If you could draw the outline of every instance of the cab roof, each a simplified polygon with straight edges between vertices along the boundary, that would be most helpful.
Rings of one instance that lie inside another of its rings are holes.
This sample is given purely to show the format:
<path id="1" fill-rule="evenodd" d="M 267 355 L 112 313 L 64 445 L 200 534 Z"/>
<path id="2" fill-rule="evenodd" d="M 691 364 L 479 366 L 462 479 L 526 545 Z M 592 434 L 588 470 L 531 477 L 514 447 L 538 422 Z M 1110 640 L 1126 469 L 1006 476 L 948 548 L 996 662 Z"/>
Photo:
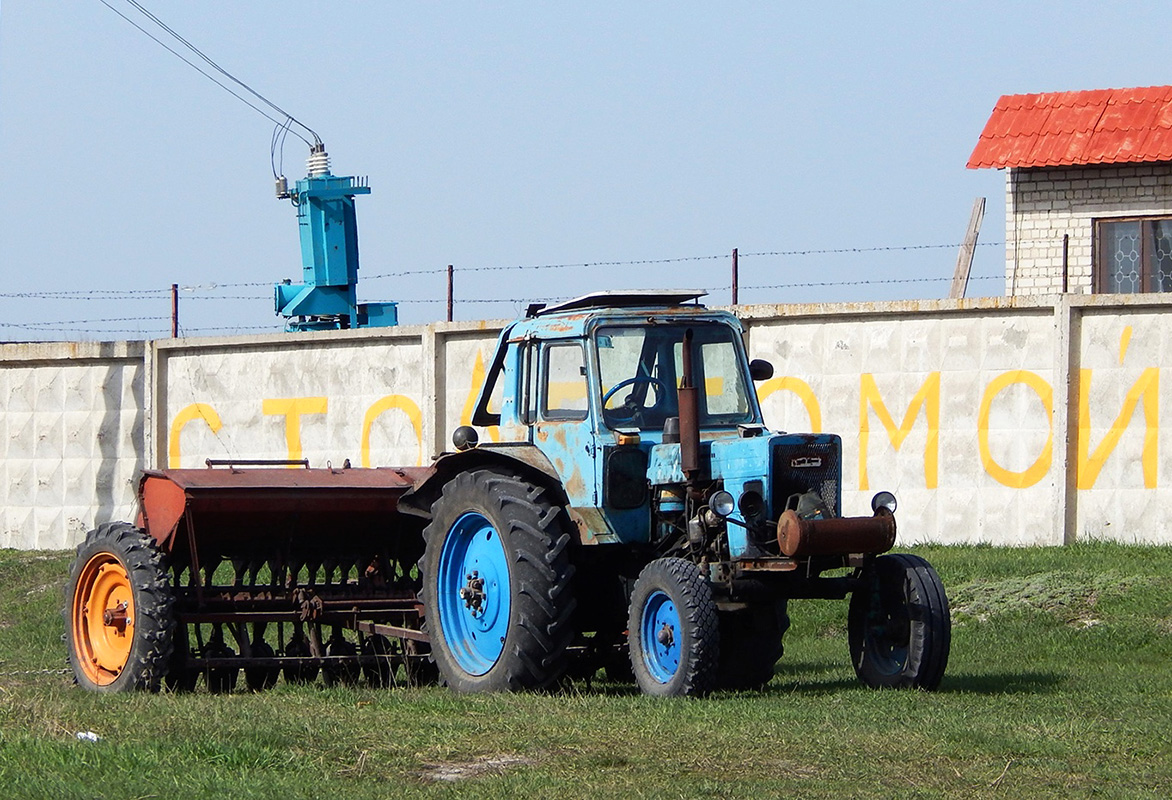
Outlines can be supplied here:
<path id="1" fill-rule="evenodd" d="M 573 311 L 639 308 L 678 307 L 708 295 L 705 290 L 624 290 L 596 292 L 588 294 L 550 306 L 531 306 L 527 316 L 532 318 Z M 696 303 L 696 307 L 703 307 Z"/>

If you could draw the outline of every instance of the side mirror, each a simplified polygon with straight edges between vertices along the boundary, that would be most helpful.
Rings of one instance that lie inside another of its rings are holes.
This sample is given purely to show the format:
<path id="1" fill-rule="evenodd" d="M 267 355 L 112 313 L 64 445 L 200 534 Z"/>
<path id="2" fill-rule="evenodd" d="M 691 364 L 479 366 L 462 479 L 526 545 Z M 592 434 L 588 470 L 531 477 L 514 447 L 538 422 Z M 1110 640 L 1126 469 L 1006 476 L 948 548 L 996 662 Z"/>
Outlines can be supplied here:
<path id="1" fill-rule="evenodd" d="M 769 362 L 762 359 L 754 359 L 750 361 L 749 370 L 751 378 L 754 382 L 767 380 L 773 377 L 774 373 L 774 366 Z"/>

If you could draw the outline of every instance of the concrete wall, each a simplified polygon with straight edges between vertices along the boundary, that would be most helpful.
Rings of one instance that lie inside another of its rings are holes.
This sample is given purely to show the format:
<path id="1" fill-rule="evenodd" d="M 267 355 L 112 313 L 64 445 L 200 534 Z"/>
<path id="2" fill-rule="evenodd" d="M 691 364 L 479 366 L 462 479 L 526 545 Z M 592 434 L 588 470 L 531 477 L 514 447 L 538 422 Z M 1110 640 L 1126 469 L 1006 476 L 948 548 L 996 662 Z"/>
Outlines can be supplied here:
<path id="1" fill-rule="evenodd" d="M 738 307 L 749 331 L 750 354 L 773 361 L 776 377 L 758 386 L 767 422 L 777 430 L 838 432 L 844 439 L 844 511 L 867 514 L 869 496 L 883 487 L 897 492 L 902 541 L 979 542 L 1019 545 L 1058 544 L 1086 538 L 1172 543 L 1172 443 L 1160 424 L 1172 385 L 1161 373 L 1172 365 L 1172 300 L 1165 295 L 1065 296 L 904 303 Z M 0 347 L 0 422 L 6 495 L 0 509 L 0 547 L 70 547 L 96 522 L 133 516 L 134 473 L 143 465 L 202 467 L 205 459 L 309 458 L 313 465 L 416 465 L 446 447 L 451 429 L 468 421 L 500 323 L 484 322 L 350 332 L 92 345 L 9 345 Z"/>
<path id="2" fill-rule="evenodd" d="M 1172 215 L 1172 163 L 1154 163 L 1123 166 L 1103 165 L 1057 168 L 1009 169 L 1006 182 L 1006 295 L 1056 294 L 1062 291 L 1063 236 L 1068 234 L 1068 291 L 1090 294 L 1093 286 L 1094 221 L 1100 218 Z"/>
<path id="3" fill-rule="evenodd" d="M 144 343 L 60 343 L 0 346 L 0 449 L 0 487 L 4 488 L 0 509 L 0 547 L 39 548 L 65 548 L 75 545 L 96 520 L 131 518 L 134 499 L 130 488 L 134 475 L 143 467 L 145 410 L 143 386 Z"/>

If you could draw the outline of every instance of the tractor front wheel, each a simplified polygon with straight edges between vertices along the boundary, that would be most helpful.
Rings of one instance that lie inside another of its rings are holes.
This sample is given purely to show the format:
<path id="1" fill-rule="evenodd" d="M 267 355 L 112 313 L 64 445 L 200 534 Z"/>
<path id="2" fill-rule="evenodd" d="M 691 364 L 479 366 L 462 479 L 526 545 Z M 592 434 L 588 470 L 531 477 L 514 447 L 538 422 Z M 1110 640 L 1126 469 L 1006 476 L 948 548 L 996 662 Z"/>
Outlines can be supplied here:
<path id="1" fill-rule="evenodd" d="M 720 640 L 717 610 L 709 584 L 695 564 L 680 558 L 662 558 L 651 562 L 640 573 L 632 594 L 628 624 L 628 646 L 635 679 L 643 693 L 656 696 L 693 696 L 706 694 L 715 688 L 718 675 Z"/>
<path id="2" fill-rule="evenodd" d="M 87 534 L 72 564 L 66 591 L 65 612 L 70 663 L 77 683 L 87 689 L 102 692 L 119 692 L 140 689 L 156 691 L 172 657 L 174 621 L 172 613 L 173 596 L 161 555 L 153 540 L 143 531 L 127 523 L 105 523 Z"/>
<path id="3" fill-rule="evenodd" d="M 870 688 L 913 688 L 932 690 L 938 687 L 948 661 L 951 631 L 950 612 L 943 585 L 937 573 L 924 558 L 906 554 L 890 554 L 879 557 L 864 569 L 860 585 L 851 596 L 848 620 L 848 638 L 853 663 L 859 680 Z"/>
<path id="4" fill-rule="evenodd" d="M 571 590 L 573 570 L 568 553 L 570 538 L 562 521 L 563 512 L 547 498 L 547 491 L 515 475 L 483 469 L 454 475 L 432 507 L 432 520 L 425 530 L 424 581 L 422 589 L 433 659 L 445 684 L 460 692 L 544 689 L 553 686 L 564 674 L 573 632 L 570 620 L 575 605 Z"/>

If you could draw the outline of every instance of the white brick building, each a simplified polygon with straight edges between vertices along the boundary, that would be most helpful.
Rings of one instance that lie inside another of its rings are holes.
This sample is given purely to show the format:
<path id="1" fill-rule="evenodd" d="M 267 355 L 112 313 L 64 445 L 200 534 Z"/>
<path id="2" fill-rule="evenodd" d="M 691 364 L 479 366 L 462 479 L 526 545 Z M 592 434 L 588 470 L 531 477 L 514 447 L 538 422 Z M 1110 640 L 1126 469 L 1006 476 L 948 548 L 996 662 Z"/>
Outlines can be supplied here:
<path id="1" fill-rule="evenodd" d="M 1004 96 L 999 100 L 970 159 L 969 168 L 993 167 L 1006 169 L 1006 294 L 1172 292 L 1172 87 L 1166 87 Z"/>

